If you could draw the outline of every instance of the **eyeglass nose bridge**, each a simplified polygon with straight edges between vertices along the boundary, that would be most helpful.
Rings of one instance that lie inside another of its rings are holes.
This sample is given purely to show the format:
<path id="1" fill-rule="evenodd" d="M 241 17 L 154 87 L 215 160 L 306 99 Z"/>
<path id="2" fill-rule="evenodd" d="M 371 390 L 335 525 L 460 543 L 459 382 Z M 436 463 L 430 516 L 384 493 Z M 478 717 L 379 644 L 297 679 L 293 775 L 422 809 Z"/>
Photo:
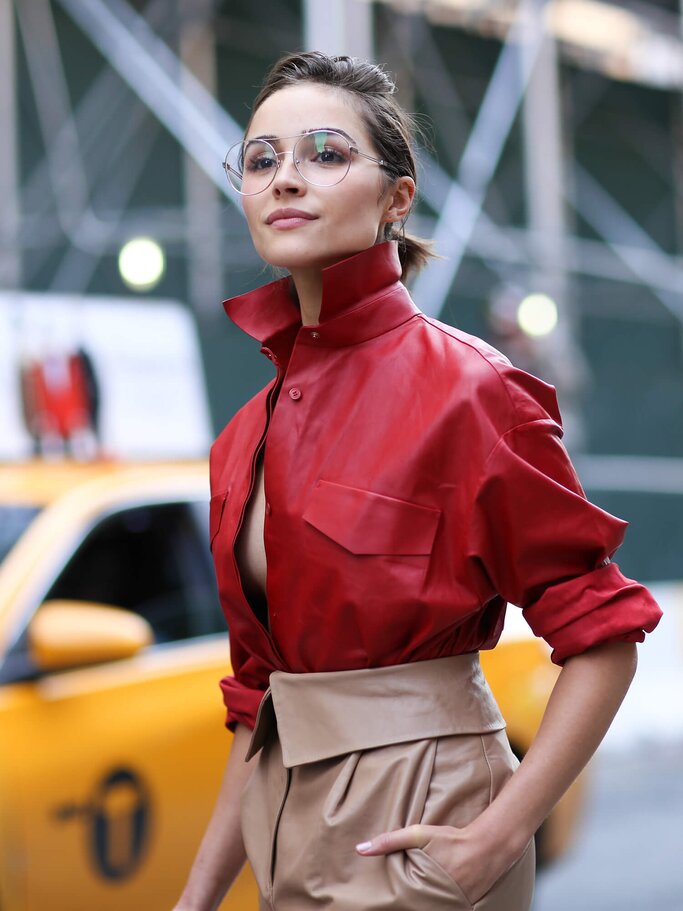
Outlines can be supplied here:
<path id="1" fill-rule="evenodd" d="M 298 139 L 291 149 L 277 152 L 272 146 L 277 165 L 269 184 L 263 189 L 266 189 L 274 183 L 281 171 L 283 160 L 287 155 L 291 154 L 292 158 L 292 163 L 297 174 L 305 184 L 309 182 L 298 167 L 302 160 L 297 158 L 295 154 L 299 141 Z"/>

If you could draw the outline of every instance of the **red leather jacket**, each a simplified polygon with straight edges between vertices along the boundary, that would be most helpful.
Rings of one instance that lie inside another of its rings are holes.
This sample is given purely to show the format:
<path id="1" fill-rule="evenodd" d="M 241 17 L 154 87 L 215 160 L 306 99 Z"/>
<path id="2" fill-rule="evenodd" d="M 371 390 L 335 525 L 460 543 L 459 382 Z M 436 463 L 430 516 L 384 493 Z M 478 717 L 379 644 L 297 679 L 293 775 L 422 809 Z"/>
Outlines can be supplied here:
<path id="1" fill-rule="evenodd" d="M 257 707 L 272 671 L 310 672 L 384 666 L 492 648 L 501 634 L 507 600 L 521 607 L 533 632 L 547 640 L 557 662 L 607 640 L 639 641 L 656 626 L 661 612 L 645 588 L 623 576 L 610 558 L 623 539 L 626 524 L 587 501 L 560 439 L 560 420 L 553 388 L 510 365 L 502 355 L 478 339 L 422 315 L 399 280 L 401 272 L 395 244 L 385 242 L 325 270 L 320 324 L 303 328 L 285 278 L 225 303 L 227 313 L 240 328 L 261 341 L 263 352 L 277 368 L 277 377 L 238 412 L 214 443 L 211 453 L 211 540 L 221 600 L 230 631 L 233 675 L 221 681 L 230 725 L 241 722 L 253 728 Z M 257 454 L 264 444 L 265 536 L 270 632 L 258 621 L 243 592 L 233 548 L 252 488 Z"/>

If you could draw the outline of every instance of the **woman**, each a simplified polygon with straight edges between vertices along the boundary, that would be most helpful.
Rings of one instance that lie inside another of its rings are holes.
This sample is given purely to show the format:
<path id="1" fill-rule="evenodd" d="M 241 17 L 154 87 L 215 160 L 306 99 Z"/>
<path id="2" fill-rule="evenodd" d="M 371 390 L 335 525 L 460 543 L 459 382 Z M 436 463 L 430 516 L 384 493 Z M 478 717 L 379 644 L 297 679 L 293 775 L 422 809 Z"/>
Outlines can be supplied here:
<path id="1" fill-rule="evenodd" d="M 622 576 L 611 560 L 626 525 L 587 502 L 560 441 L 559 416 L 551 387 L 520 371 L 481 341 L 421 315 L 400 280 L 427 260 L 427 246 L 401 233 L 414 198 L 416 173 L 408 118 L 396 103 L 390 78 L 371 63 L 307 52 L 276 63 L 256 101 L 245 139 L 226 156 L 227 173 L 241 199 L 258 255 L 292 276 L 225 303 L 231 319 L 260 341 L 278 376 L 234 417 L 211 449 L 211 540 L 222 602 L 230 628 L 234 676 L 221 681 L 235 740 L 218 803 L 176 911 L 215 909 L 249 854 L 264 909 L 439 909 L 528 910 L 533 888 L 533 833 L 600 744 L 636 669 L 635 643 L 656 625 L 660 611 L 644 588 Z M 506 600 L 521 606 L 533 631 L 547 639 L 562 670 L 535 741 L 519 767 L 509 749 L 502 720 L 478 668 L 477 652 L 494 645 L 502 629 Z"/>

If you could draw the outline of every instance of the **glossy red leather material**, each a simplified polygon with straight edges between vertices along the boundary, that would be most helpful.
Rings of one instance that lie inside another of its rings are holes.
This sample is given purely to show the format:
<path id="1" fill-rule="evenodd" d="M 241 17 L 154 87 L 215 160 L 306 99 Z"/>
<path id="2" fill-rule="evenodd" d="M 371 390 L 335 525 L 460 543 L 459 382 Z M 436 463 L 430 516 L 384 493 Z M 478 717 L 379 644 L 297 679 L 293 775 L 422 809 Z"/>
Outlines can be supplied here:
<path id="1" fill-rule="evenodd" d="M 320 480 L 315 486 L 303 515 L 305 521 L 353 554 L 430 555 L 441 511 L 368 491 Z"/>
<path id="2" fill-rule="evenodd" d="M 626 524 L 588 502 L 561 441 L 560 417 L 552 387 L 517 369 L 484 342 L 421 314 L 401 283 L 396 244 L 385 242 L 325 270 L 320 324 L 303 328 L 286 278 L 225 303 L 229 317 L 263 344 L 262 352 L 277 366 L 278 377 L 246 404 L 221 433 L 211 450 L 211 538 L 222 606 L 230 628 L 233 675 L 221 681 L 230 725 L 240 721 L 253 728 L 259 702 L 274 669 L 296 673 L 379 667 L 459 654 L 494 646 L 501 634 L 506 601 L 521 606 L 533 632 L 549 641 L 556 663 L 603 641 L 639 641 L 656 625 L 661 612 L 645 588 L 623 576 L 610 559 L 622 540 Z M 258 621 L 243 592 L 233 549 L 253 483 L 255 458 L 264 445 L 265 529 L 269 631 Z"/>

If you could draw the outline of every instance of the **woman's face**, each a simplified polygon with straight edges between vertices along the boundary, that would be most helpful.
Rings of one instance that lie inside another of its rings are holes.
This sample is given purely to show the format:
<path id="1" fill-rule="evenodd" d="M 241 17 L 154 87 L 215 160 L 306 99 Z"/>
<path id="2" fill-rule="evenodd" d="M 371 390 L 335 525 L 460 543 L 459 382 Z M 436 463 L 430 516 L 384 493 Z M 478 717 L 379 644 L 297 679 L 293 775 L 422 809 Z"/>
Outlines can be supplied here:
<path id="1" fill-rule="evenodd" d="M 245 138 L 266 137 L 278 152 L 285 152 L 272 184 L 260 194 L 242 197 L 243 206 L 254 245 L 260 256 L 271 265 L 284 267 L 292 271 L 323 268 L 372 246 L 382 235 L 385 223 L 400 220 L 409 208 L 415 187 L 408 176 L 388 186 L 384 171 L 378 164 L 359 155 L 353 155 L 349 172 L 341 182 L 331 187 L 320 187 L 307 183 L 295 168 L 291 151 L 299 135 L 320 128 L 339 130 L 347 134 L 360 151 L 379 158 L 361 118 L 343 91 L 317 84 L 304 83 L 279 90 L 264 101 L 254 114 Z M 284 209 L 295 210 L 301 217 L 277 217 Z M 406 211 L 398 212 L 402 201 Z M 400 198 L 398 208 L 396 200 L 397 191 Z"/>

